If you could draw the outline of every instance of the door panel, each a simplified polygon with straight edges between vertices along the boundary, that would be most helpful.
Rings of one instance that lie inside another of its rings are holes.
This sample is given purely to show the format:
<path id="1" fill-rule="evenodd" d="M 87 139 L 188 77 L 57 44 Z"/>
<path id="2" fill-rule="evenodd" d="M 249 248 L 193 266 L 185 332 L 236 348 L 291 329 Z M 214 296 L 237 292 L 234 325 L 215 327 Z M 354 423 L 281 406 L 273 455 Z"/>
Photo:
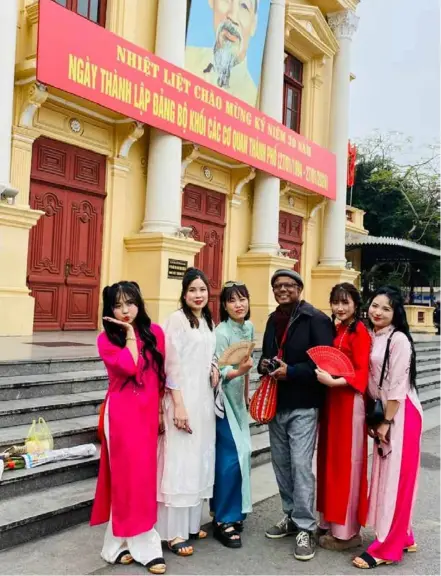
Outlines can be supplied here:
<path id="1" fill-rule="evenodd" d="M 66 266 L 67 270 L 66 279 L 67 295 L 64 330 L 93 329 L 97 323 L 99 283 L 102 241 L 103 197 L 87 196 L 80 192 L 70 192 L 68 196 L 67 247 L 67 253 Z"/>
<path id="2" fill-rule="evenodd" d="M 225 220 L 225 195 L 192 185 L 188 185 L 184 190 L 182 215 L 182 225 L 192 228 L 192 237 L 196 240 L 204 242 L 205 246 L 195 258 L 195 266 L 203 271 L 207 276 L 210 286 L 210 295 L 209 304 L 215 322 L 219 322 L 219 298 L 222 286 L 222 273 Z"/>
<path id="3" fill-rule="evenodd" d="M 64 268 L 66 205 L 66 191 L 57 191 L 48 185 L 33 182 L 31 186 L 30 202 L 31 208 L 44 211 L 44 214 L 30 233 L 30 246 L 28 262 L 28 283 L 35 301 L 35 317 L 34 321 L 35 329 L 60 330 L 63 322 L 62 313 L 65 295 Z"/>
<path id="4" fill-rule="evenodd" d="M 279 243 L 281 248 L 289 251 L 288 256 L 297 260 L 297 262 L 294 267 L 297 272 L 301 273 L 301 258 L 303 239 L 303 219 L 302 217 L 281 211 L 279 215 Z"/>

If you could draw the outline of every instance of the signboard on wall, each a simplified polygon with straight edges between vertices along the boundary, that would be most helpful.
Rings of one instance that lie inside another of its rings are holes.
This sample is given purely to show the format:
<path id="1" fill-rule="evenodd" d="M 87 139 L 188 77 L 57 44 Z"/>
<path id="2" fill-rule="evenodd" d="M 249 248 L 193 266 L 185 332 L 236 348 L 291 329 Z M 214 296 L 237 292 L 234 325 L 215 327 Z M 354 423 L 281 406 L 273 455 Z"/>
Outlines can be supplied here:
<path id="1" fill-rule="evenodd" d="M 126 116 L 205 147 L 311 191 L 335 200 L 336 176 L 336 158 L 330 151 L 315 144 L 219 88 L 133 44 L 61 6 L 52 0 L 40 0 L 37 60 L 37 81 L 88 100 Z"/>
<path id="2" fill-rule="evenodd" d="M 270 8 L 270 0 L 191 0 L 186 42 L 185 65 L 186 70 L 214 85 L 224 89 L 227 93 L 244 101 L 252 106 L 256 106 L 262 66 L 262 62 Z"/>

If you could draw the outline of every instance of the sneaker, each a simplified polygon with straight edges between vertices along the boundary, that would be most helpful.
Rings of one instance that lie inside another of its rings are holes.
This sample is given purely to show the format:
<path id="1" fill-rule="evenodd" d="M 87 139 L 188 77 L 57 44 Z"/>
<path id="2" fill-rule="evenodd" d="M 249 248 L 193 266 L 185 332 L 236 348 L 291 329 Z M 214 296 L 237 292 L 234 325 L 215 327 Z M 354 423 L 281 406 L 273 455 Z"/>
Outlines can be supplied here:
<path id="1" fill-rule="evenodd" d="M 294 557 L 298 560 L 304 561 L 311 560 L 315 556 L 316 544 L 316 540 L 313 534 L 304 530 L 298 532 L 296 539 L 296 543 L 294 553 Z"/>
<path id="2" fill-rule="evenodd" d="M 290 517 L 286 516 L 273 526 L 266 530 L 265 534 L 267 538 L 274 539 L 282 538 L 288 536 L 293 535 L 296 531 L 295 525 Z"/>

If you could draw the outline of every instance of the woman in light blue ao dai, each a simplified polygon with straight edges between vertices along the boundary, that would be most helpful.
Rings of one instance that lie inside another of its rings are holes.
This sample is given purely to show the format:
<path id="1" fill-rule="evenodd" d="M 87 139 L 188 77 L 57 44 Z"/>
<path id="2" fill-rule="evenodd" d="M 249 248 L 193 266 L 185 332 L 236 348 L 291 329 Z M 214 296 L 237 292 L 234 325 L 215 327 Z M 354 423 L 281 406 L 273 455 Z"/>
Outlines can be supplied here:
<path id="1" fill-rule="evenodd" d="M 248 416 L 249 372 L 253 365 L 252 358 L 247 357 L 238 365 L 227 365 L 220 368 L 221 380 L 216 403 L 216 458 L 214 491 L 211 503 L 211 510 L 213 514 L 214 537 L 228 548 L 241 548 L 241 533 L 243 529 L 243 521 L 252 509 L 251 496 L 251 441 Z M 249 320 L 250 314 L 249 292 L 243 283 L 235 282 L 227 282 L 223 287 L 220 298 L 220 313 L 221 321 L 216 330 L 216 355 L 219 359 L 225 350 L 234 343 L 254 340 L 254 327 Z"/>

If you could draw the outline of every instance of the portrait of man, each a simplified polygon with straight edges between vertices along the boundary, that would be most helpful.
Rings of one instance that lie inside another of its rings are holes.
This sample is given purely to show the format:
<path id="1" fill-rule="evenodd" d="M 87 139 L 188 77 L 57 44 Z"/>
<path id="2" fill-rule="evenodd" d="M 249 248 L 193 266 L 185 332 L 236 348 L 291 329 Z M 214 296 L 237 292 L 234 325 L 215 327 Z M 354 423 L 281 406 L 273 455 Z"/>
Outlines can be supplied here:
<path id="1" fill-rule="evenodd" d="M 186 69 L 204 80 L 225 90 L 232 95 L 254 106 L 256 105 L 261 72 L 263 53 L 268 21 L 270 0 L 192 0 L 187 32 L 185 63 Z"/>

